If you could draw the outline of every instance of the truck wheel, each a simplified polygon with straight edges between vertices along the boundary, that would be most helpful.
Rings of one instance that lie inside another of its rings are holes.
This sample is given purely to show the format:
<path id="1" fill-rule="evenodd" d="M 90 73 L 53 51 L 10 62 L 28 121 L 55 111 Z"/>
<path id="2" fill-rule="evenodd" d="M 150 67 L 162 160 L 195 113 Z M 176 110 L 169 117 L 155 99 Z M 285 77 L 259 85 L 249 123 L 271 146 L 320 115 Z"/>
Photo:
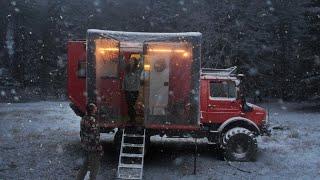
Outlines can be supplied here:
<path id="1" fill-rule="evenodd" d="M 225 151 L 224 154 L 226 159 L 232 161 L 254 161 L 256 157 L 257 149 L 257 142 L 254 133 L 249 130 L 245 128 L 240 127 L 236 127 L 231 129 L 224 135 L 222 143 L 223 146 Z"/>

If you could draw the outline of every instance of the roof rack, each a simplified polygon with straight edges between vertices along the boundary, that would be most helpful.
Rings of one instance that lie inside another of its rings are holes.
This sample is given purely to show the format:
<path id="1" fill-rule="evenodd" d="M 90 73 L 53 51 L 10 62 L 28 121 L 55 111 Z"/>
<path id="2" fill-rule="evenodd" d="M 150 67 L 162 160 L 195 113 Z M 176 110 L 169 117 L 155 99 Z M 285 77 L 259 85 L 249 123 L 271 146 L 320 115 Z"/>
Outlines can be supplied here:
<path id="1" fill-rule="evenodd" d="M 238 67 L 234 66 L 226 69 L 220 69 L 206 68 L 202 68 L 201 71 L 201 75 L 213 75 L 224 76 L 228 76 L 233 75 L 237 68 Z"/>

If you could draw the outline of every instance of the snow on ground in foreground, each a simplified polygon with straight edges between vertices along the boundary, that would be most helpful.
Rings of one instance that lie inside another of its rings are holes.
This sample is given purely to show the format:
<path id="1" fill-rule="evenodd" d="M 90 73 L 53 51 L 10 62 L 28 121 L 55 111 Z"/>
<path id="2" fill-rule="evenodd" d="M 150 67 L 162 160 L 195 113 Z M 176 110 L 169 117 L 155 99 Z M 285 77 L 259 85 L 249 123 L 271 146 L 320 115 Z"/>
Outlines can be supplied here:
<path id="1" fill-rule="evenodd" d="M 259 155 L 256 162 L 232 162 L 232 165 L 249 172 L 244 172 L 230 166 L 217 155 L 214 148 L 205 144 L 203 140 L 199 142 L 199 154 L 197 162 L 197 175 L 193 175 L 193 156 L 194 148 L 192 139 L 176 140 L 160 138 L 153 138 L 153 144 L 145 160 L 144 179 L 162 180 L 167 179 L 181 179 L 185 180 L 198 179 L 202 180 L 217 179 L 320 179 L 320 108 L 310 104 L 286 103 L 272 103 L 261 105 L 269 108 L 271 125 L 276 128 L 272 136 L 259 138 Z M 68 106 L 68 102 L 38 102 L 34 103 L 0 104 L 0 179 L 74 179 L 77 172 L 82 162 L 83 153 L 80 147 L 79 136 L 79 119 Z M 115 177 L 118 160 L 113 149 L 112 135 L 107 134 L 102 136 L 105 153 L 99 175 L 99 179 L 111 179 Z"/>

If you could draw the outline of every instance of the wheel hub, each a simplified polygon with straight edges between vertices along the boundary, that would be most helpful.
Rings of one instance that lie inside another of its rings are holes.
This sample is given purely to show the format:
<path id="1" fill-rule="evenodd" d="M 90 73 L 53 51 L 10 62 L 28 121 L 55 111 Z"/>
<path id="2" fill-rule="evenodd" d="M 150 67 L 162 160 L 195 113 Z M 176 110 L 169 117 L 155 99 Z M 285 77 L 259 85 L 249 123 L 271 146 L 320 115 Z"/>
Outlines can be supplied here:
<path id="1" fill-rule="evenodd" d="M 236 144 L 235 145 L 233 149 L 234 149 L 234 152 L 232 153 L 235 157 L 240 158 L 244 158 L 246 156 L 248 149 L 248 148 L 247 144 L 242 142 L 242 143 L 240 142 Z"/>

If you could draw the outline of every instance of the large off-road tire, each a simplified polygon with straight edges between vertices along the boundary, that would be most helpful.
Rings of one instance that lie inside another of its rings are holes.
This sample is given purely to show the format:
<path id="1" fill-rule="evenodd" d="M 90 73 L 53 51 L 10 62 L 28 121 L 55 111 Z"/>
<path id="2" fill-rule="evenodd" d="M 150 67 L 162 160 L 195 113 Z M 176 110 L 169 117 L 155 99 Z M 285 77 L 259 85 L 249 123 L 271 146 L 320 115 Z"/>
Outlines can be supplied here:
<path id="1" fill-rule="evenodd" d="M 258 147 L 257 145 L 257 141 L 253 132 L 245 128 L 240 127 L 236 127 L 229 130 L 224 134 L 222 142 L 222 145 L 224 149 L 224 155 L 226 159 L 226 160 L 233 161 L 254 161 L 256 158 L 257 151 Z"/>

